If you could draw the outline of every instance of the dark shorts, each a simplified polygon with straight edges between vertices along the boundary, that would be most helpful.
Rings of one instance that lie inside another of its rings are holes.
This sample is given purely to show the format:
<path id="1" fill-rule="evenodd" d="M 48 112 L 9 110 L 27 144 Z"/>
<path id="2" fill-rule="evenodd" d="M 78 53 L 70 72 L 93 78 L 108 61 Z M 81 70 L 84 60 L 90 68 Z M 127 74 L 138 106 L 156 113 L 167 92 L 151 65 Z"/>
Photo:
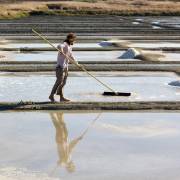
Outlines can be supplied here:
<path id="1" fill-rule="evenodd" d="M 56 81 L 52 89 L 51 95 L 52 94 L 58 93 L 57 94 L 59 95 L 60 94 L 63 87 L 65 86 L 68 75 L 68 70 L 67 68 L 57 67 L 56 68 Z"/>

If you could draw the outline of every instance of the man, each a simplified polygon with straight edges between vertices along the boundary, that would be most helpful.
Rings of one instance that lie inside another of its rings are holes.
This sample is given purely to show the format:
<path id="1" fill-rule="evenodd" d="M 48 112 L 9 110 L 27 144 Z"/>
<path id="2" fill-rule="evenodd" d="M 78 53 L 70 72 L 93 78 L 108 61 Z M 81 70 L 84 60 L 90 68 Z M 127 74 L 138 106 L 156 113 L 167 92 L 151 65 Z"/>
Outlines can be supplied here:
<path id="1" fill-rule="evenodd" d="M 74 43 L 76 39 L 76 38 L 75 34 L 71 33 L 69 33 L 66 38 L 63 44 L 59 45 L 58 44 L 58 48 L 61 52 L 58 53 L 56 69 L 56 78 L 57 78 L 55 83 L 53 87 L 50 95 L 49 98 L 51 102 L 55 102 L 54 95 L 55 93 L 60 96 L 60 102 L 66 101 L 70 101 L 70 100 L 65 98 L 63 94 L 63 87 L 65 86 L 68 75 L 68 67 L 69 61 L 72 62 L 76 63 L 79 67 L 80 66 L 76 61 L 72 54 L 72 46 Z"/>

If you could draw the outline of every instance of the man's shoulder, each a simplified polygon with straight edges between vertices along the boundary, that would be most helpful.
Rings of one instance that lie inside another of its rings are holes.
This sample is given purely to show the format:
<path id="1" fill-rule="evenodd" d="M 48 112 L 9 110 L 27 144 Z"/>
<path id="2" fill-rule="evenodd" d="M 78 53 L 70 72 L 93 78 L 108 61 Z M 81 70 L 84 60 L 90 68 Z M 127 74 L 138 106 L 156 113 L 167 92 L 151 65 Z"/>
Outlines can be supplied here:
<path id="1" fill-rule="evenodd" d="M 62 42 L 64 43 L 60 43 L 59 42 L 58 47 L 65 48 L 63 47 L 68 47 L 66 42 Z"/>

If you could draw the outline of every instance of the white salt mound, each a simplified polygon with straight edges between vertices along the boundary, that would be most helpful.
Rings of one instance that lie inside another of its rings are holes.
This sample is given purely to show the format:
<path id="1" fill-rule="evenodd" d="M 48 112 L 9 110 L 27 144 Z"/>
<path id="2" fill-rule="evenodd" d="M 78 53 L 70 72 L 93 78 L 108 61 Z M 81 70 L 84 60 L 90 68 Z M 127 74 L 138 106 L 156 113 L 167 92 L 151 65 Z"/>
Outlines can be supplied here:
<path id="1" fill-rule="evenodd" d="M 103 47 L 107 47 L 112 46 L 112 41 L 102 41 L 98 44 Z"/>
<path id="2" fill-rule="evenodd" d="M 140 52 L 134 48 L 129 48 L 129 49 L 119 57 L 122 59 L 133 59 L 137 57 L 139 54 L 140 56 Z"/>
<path id="3" fill-rule="evenodd" d="M 180 81 L 173 81 L 168 84 L 172 86 L 180 87 Z"/>

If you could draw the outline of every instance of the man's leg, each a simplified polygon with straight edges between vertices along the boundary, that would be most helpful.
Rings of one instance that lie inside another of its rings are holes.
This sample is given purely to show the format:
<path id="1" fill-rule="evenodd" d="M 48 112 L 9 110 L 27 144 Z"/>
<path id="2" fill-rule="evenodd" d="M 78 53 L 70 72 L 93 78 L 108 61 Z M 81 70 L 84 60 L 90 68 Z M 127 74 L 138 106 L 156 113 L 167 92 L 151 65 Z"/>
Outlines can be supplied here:
<path id="1" fill-rule="evenodd" d="M 56 92 L 60 84 L 62 84 L 63 78 L 63 69 L 61 68 L 56 68 L 56 78 L 57 78 L 55 83 L 50 94 L 49 98 L 52 102 L 56 101 L 54 99 L 54 95 Z"/>
<path id="2" fill-rule="evenodd" d="M 68 69 L 65 69 L 63 75 L 63 77 L 62 84 L 60 84 L 57 90 L 57 94 L 60 95 L 60 101 L 71 101 L 65 98 L 64 97 L 63 92 L 63 88 L 65 85 L 67 80 L 68 74 Z"/>
<path id="3" fill-rule="evenodd" d="M 63 73 L 61 83 L 60 82 L 57 88 L 57 92 L 56 90 L 57 93 L 56 94 L 61 96 L 59 97 L 63 97 L 63 91 L 62 91 L 64 79 L 65 77 L 64 73 L 65 75 L 64 71 Z"/>

